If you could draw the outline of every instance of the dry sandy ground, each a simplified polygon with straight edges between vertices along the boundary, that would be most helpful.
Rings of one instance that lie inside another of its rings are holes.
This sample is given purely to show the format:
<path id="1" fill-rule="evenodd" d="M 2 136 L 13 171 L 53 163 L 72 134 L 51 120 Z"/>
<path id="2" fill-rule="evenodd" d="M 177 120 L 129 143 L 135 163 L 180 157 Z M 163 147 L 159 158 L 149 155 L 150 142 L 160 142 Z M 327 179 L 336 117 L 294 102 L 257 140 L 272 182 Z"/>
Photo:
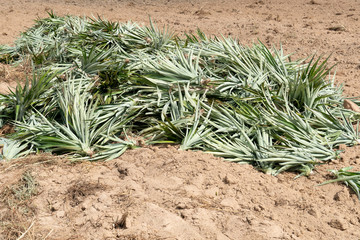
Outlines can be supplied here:
<path id="1" fill-rule="evenodd" d="M 0 239 L 67 239 L 360 239 L 360 203 L 354 194 L 341 184 L 315 186 L 330 177 L 326 170 L 350 165 L 360 166 L 360 147 L 347 148 L 341 159 L 328 165 L 321 166 L 309 178 L 303 177 L 294 180 L 295 174 L 289 173 L 274 177 L 263 174 L 247 166 L 229 163 L 201 152 L 179 151 L 174 146 L 145 148 L 128 151 L 119 159 L 104 163 L 83 163 L 71 164 L 67 160 L 52 156 L 41 155 L 0 165 Z M 196 31 L 197 26 L 207 34 L 230 35 L 239 38 L 242 43 L 250 44 L 258 39 L 267 44 L 279 46 L 280 41 L 286 53 L 295 52 L 294 57 L 304 57 L 314 53 L 327 56 L 331 53 L 330 64 L 337 64 L 337 83 L 344 83 L 346 96 L 358 96 L 360 88 L 357 83 L 360 78 L 360 2 L 356 0 L 337 1 L 333 0 L 260 0 L 186 1 L 162 0 L 156 1 L 100 0 L 14 0 L 10 1 L 0 0 L 0 44 L 11 44 L 21 31 L 32 25 L 33 18 L 46 16 L 46 11 L 52 10 L 58 14 L 91 15 L 100 15 L 115 21 L 134 21 L 147 24 L 149 15 L 160 25 L 166 24 L 179 33 Z M 0 65 L 0 88 L 4 89 L 24 79 L 26 68 L 13 69 L 5 65 Z M 16 195 L 24 187 L 36 190 L 30 199 L 21 199 Z M 35 180 L 31 186 L 29 179 Z"/>

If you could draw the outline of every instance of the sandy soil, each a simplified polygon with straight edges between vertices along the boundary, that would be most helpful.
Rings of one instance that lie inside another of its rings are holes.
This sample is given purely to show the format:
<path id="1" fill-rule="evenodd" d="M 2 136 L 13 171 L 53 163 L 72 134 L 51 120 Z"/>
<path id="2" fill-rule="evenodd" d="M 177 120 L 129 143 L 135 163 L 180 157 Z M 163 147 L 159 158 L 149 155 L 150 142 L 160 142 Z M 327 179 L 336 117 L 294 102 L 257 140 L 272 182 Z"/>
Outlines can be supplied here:
<path id="1" fill-rule="evenodd" d="M 68 239 L 360 239 L 360 203 L 354 194 L 344 186 L 339 184 L 316 186 L 330 177 L 326 170 L 351 165 L 358 167 L 360 163 L 360 147 L 346 148 L 340 160 L 319 167 L 313 175 L 294 180 L 295 174 L 289 173 L 274 177 L 263 174 L 248 166 L 229 163 L 204 153 L 177 150 L 174 146 L 146 148 L 128 151 L 120 159 L 103 163 L 81 163 L 73 164 L 62 158 L 46 155 L 35 156 L 0 165 L 0 239 Z M 115 21 L 134 21 L 147 24 L 149 15 L 160 25 L 166 24 L 179 33 L 195 31 L 197 27 L 210 34 L 238 37 L 243 44 L 250 44 L 258 39 L 267 44 L 279 46 L 280 41 L 286 53 L 295 52 L 294 57 L 304 57 L 314 53 L 327 56 L 331 53 L 330 64 L 337 64 L 337 82 L 345 84 L 345 93 L 349 96 L 358 96 L 360 87 L 357 83 L 360 77 L 359 39 L 360 35 L 360 2 L 356 0 L 311 0 L 307 1 L 285 0 L 254 1 L 246 0 L 201 1 L 190 0 L 186 1 L 162 0 L 156 1 L 100 0 L 14 0 L 10 1 L 0 0 L 0 44 L 11 44 L 21 32 L 33 24 L 33 19 L 46 16 L 46 11 L 52 10 L 58 14 L 91 15 L 100 15 Z M 25 78 L 26 67 L 14 68 L 0 64 L 0 92 Z M 26 199 L 18 196 L 22 189 L 34 190 Z"/>

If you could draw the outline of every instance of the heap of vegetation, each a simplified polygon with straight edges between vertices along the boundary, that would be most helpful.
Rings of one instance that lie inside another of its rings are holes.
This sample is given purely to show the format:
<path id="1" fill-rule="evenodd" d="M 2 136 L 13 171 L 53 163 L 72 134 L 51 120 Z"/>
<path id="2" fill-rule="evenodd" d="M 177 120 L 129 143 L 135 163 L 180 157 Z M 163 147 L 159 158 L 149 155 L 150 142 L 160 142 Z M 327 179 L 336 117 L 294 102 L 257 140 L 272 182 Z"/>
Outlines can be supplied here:
<path id="1" fill-rule="evenodd" d="M 0 45 L 0 60 L 8 62 L 32 61 L 34 69 L 33 77 L 10 93 L 0 97 L 1 124 L 10 123 L 15 125 L 16 132 L 9 136 L 12 146 L 22 147 L 21 152 L 27 149 L 47 151 L 62 154 L 70 154 L 75 158 L 93 160 L 112 159 L 121 155 L 126 149 L 140 147 L 146 144 L 170 143 L 179 144 L 182 150 L 190 149 L 206 151 L 234 162 L 248 163 L 265 172 L 275 175 L 286 170 L 299 171 L 302 175 L 310 173 L 314 166 L 338 157 L 338 144 L 354 145 L 359 143 L 358 130 L 353 127 L 356 117 L 354 112 L 343 108 L 342 86 L 334 86 L 334 77 L 330 75 L 331 68 L 327 67 L 326 60 L 310 59 L 293 61 L 281 50 L 269 49 L 261 43 L 249 47 L 240 45 L 238 39 L 209 37 L 200 31 L 196 34 L 187 34 L 180 38 L 167 29 L 159 29 L 151 23 L 149 27 L 141 27 L 133 23 L 122 24 L 101 19 L 82 18 L 70 16 L 60 17 L 50 13 L 48 18 L 37 20 L 35 25 L 22 34 L 13 47 Z"/>

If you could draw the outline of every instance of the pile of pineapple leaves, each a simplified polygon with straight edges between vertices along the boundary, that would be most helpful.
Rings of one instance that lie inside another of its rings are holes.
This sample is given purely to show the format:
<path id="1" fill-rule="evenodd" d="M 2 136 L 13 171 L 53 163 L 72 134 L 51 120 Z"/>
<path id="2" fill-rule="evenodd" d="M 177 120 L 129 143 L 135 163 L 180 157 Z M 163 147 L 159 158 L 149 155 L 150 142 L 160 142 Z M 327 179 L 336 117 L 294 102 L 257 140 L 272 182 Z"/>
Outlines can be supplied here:
<path id="1" fill-rule="evenodd" d="M 70 16 L 60 17 L 50 12 L 48 18 L 40 19 L 17 39 L 14 46 L 0 46 L 0 61 L 8 63 L 32 62 L 33 75 L 11 92 L 0 96 L 1 124 L 13 124 L 16 132 L 0 140 L 3 148 L 2 158 L 6 160 L 35 151 L 41 151 L 71 155 L 74 159 L 107 160 L 118 157 L 127 149 L 162 143 L 178 144 L 182 150 L 190 149 L 208 152 L 230 161 L 251 164 L 260 170 L 275 175 L 286 170 L 297 171 L 302 175 L 308 174 L 317 165 L 337 158 L 339 154 L 338 145 L 343 144 L 350 146 L 360 143 L 356 122 L 356 113 L 343 107 L 342 87 L 334 85 L 334 77 L 325 60 L 312 58 L 294 61 L 281 50 L 269 49 L 260 42 L 250 47 L 240 45 L 239 40 L 222 37 L 208 37 L 199 30 L 196 34 L 185 34 L 179 37 L 166 28 L 160 29 L 150 22 L 149 27 L 142 27 L 134 23 L 121 24 L 97 18 L 83 18 Z"/>

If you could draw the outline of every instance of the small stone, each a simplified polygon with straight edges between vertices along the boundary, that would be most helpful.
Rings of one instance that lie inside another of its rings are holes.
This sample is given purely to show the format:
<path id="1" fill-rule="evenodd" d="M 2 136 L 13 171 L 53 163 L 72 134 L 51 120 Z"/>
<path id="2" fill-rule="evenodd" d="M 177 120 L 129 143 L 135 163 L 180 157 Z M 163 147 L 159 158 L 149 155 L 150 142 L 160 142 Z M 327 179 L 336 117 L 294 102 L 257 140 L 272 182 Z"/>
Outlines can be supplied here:
<path id="1" fill-rule="evenodd" d="M 232 184 L 235 184 L 237 182 L 235 177 L 233 175 L 229 174 L 228 174 L 223 178 L 223 182 L 226 184 L 230 184 L 228 185 Z"/>
<path id="2" fill-rule="evenodd" d="M 315 228 L 313 226 L 309 225 L 306 227 L 306 230 L 310 232 L 314 232 L 315 230 Z"/>
<path id="3" fill-rule="evenodd" d="M 333 228 L 343 231 L 347 229 L 348 227 L 348 223 L 345 221 L 341 219 L 334 219 L 329 222 L 328 221 L 329 226 L 331 226 Z"/>
<path id="4" fill-rule="evenodd" d="M 350 197 L 349 191 L 346 189 L 344 189 L 340 191 L 335 194 L 333 199 L 336 201 L 340 201 L 342 202 L 347 201 Z"/>
<path id="5" fill-rule="evenodd" d="M 351 218 L 349 222 L 353 225 L 357 225 L 358 224 L 358 220 L 353 218 Z"/>
<path id="6" fill-rule="evenodd" d="M 183 209 L 187 208 L 185 203 L 180 202 L 182 203 L 177 204 L 176 209 Z"/>

